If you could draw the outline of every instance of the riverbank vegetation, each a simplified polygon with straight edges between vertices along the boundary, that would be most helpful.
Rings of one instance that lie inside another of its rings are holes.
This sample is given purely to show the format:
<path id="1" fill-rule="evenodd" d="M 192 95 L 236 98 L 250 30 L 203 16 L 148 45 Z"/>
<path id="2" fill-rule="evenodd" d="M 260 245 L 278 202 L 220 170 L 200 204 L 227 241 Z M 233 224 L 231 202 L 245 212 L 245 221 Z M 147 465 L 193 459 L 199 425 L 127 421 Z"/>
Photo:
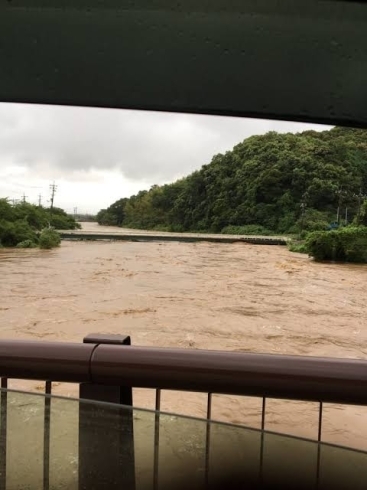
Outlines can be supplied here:
<path id="1" fill-rule="evenodd" d="M 329 261 L 359 263 L 367 263 L 367 226 L 355 226 L 351 225 L 340 229 L 328 231 L 317 231 L 309 233 L 304 241 L 295 241 L 290 243 L 289 248 L 292 252 L 306 253 L 317 261 Z"/>
<path id="2" fill-rule="evenodd" d="M 39 236 L 39 247 L 43 249 L 51 249 L 60 245 L 61 241 L 60 235 L 54 229 L 50 228 L 47 228 L 42 230 Z"/>
<path id="3" fill-rule="evenodd" d="M 98 213 L 97 218 L 99 224 L 165 231 L 188 232 L 206 232 L 257 235 L 286 234 L 306 241 L 293 243 L 292 247 L 299 251 L 308 252 L 318 260 L 323 256 L 344 257 L 348 260 L 362 256 L 348 247 L 354 239 L 360 244 L 364 231 L 357 232 L 355 228 L 367 226 L 367 134 L 365 130 L 346 128 L 334 128 L 324 132 L 308 131 L 297 134 L 279 134 L 273 131 L 261 136 L 252 136 L 224 154 L 215 155 L 210 163 L 186 177 L 170 184 L 160 186 L 156 185 L 129 198 L 120 199 Z M 339 254 L 337 244 L 334 251 L 320 244 L 337 238 L 347 247 Z M 310 232 L 321 232 L 315 235 Z"/>
<path id="4" fill-rule="evenodd" d="M 59 208 L 53 208 L 51 213 L 50 209 L 34 205 L 24 202 L 13 205 L 6 199 L 2 198 L 0 201 L 0 246 L 7 247 L 11 247 L 30 248 L 38 246 L 42 248 L 51 248 L 60 244 L 60 238 L 55 229 L 75 229 L 80 227 L 73 217 L 67 215 L 65 211 Z"/>

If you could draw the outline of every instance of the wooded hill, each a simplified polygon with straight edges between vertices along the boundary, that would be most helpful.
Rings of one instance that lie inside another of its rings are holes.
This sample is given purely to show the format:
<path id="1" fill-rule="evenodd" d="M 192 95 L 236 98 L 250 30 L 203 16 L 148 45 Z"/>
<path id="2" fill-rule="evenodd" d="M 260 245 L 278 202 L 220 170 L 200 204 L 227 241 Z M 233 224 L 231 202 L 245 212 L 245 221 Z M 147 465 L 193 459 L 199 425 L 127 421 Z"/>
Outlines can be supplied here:
<path id="1" fill-rule="evenodd" d="M 142 191 L 131 197 L 118 200 L 108 208 L 100 211 L 97 216 L 98 222 L 105 225 L 116 225 L 134 228 L 179 231 L 251 233 L 296 233 L 302 230 L 325 229 L 330 222 L 338 220 L 351 222 L 363 207 L 364 195 L 367 191 L 367 131 L 358 129 L 334 128 L 324 132 L 308 131 L 296 134 L 279 134 L 273 131 L 261 136 L 252 136 L 224 154 L 215 155 L 210 163 L 205 165 L 199 170 L 171 184 L 160 186 L 155 185 L 148 191 Z"/>

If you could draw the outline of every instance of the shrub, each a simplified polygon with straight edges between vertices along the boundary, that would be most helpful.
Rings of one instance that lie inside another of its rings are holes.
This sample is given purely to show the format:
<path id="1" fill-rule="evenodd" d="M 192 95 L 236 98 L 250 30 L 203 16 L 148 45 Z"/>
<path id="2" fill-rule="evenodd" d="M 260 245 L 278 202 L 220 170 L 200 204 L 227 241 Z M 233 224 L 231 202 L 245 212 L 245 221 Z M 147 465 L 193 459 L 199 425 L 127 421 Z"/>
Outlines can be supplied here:
<path id="1" fill-rule="evenodd" d="M 185 231 L 185 229 L 183 225 L 179 224 L 174 224 L 170 226 L 169 227 L 169 231 L 174 232 L 181 233 Z"/>
<path id="2" fill-rule="evenodd" d="M 307 231 L 322 231 L 326 230 L 329 224 L 330 219 L 327 213 L 322 212 L 314 209 L 307 209 L 304 216 L 297 221 L 297 225 L 300 230 Z"/>
<path id="3" fill-rule="evenodd" d="M 74 218 L 66 215 L 62 215 L 58 214 L 60 215 L 53 215 L 50 224 L 53 228 L 60 230 L 76 229 L 80 229 L 81 227 L 79 223 L 75 222 Z"/>
<path id="4" fill-rule="evenodd" d="M 39 244 L 40 248 L 45 249 L 50 249 L 59 246 L 61 241 L 60 236 L 54 229 L 50 228 L 42 230 L 42 231 L 39 238 Z"/>
<path id="5" fill-rule="evenodd" d="M 288 245 L 288 249 L 292 252 L 299 253 L 308 254 L 309 252 L 308 248 L 305 242 L 290 242 Z"/>
<path id="6" fill-rule="evenodd" d="M 15 245 L 14 240 L 14 223 L 3 220 L 0 220 L 0 240 L 4 247 L 5 246 L 13 246 Z"/>
<path id="7" fill-rule="evenodd" d="M 5 247 L 14 247 L 21 243 L 20 247 L 30 246 L 29 243 L 38 244 L 38 235 L 40 231 L 49 225 L 50 215 L 50 210 L 41 206 L 37 206 L 24 202 L 11 206 L 7 199 L 0 199 L 0 243 Z M 61 229 L 71 229 L 80 228 L 80 225 L 75 220 L 73 216 L 67 215 L 65 211 L 54 206 L 53 210 L 52 221 Z"/>
<path id="8" fill-rule="evenodd" d="M 300 235 L 300 229 L 298 225 L 294 224 L 294 225 L 287 229 L 286 232 L 287 235 Z M 306 231 L 305 233 L 307 233 Z"/>
<path id="9" fill-rule="evenodd" d="M 16 247 L 19 248 L 35 248 L 37 245 L 31 240 L 27 239 L 27 240 L 22 241 L 17 244 Z"/>
<path id="10" fill-rule="evenodd" d="M 310 256 L 312 256 L 315 260 L 319 261 L 326 260 L 335 260 L 334 257 L 335 256 L 334 252 L 335 244 L 336 240 L 335 231 L 326 232 L 324 231 L 317 231 L 309 234 L 306 240 L 306 245 L 309 251 Z"/>
<path id="11" fill-rule="evenodd" d="M 5 246 L 11 247 L 15 247 L 18 243 L 27 240 L 37 243 L 37 236 L 35 232 L 25 220 L 16 220 L 15 222 L 11 222 L 2 220 L 0 222 L 0 239 L 1 243 Z"/>
<path id="12" fill-rule="evenodd" d="M 314 232 L 309 235 L 306 240 L 306 246 L 310 255 L 317 261 L 329 260 L 346 262 L 367 263 L 367 227 L 363 226 L 357 227 L 351 226 L 335 230 L 323 232 Z"/>
<path id="13" fill-rule="evenodd" d="M 242 235 L 260 235 L 267 236 L 275 234 L 261 225 L 248 225 L 238 226 L 231 225 L 224 227 L 221 231 L 221 233 L 225 234 Z"/>
<path id="14" fill-rule="evenodd" d="M 170 227 L 166 225 L 156 225 L 154 228 L 154 230 L 162 232 L 167 232 L 171 231 Z"/>
<path id="15" fill-rule="evenodd" d="M 293 212 L 289 212 L 289 213 L 279 219 L 278 223 L 276 228 L 278 232 L 283 233 L 293 233 L 294 231 L 298 232 L 298 228 L 296 224 L 295 226 L 295 220 L 296 222 L 295 216 Z"/>

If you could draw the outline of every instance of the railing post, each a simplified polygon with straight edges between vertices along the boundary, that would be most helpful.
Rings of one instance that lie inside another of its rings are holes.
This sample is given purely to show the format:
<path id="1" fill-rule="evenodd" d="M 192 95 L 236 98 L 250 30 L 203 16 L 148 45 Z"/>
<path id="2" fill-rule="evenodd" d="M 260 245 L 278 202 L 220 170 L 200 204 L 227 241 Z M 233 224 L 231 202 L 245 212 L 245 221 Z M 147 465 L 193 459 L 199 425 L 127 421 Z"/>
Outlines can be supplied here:
<path id="1" fill-rule="evenodd" d="M 133 435 L 133 414 L 132 409 L 119 409 L 107 405 L 103 407 L 81 402 L 79 409 L 79 490 L 103 490 L 107 488 L 112 490 L 124 488 L 132 490 L 135 486 L 134 442 Z M 119 404 L 132 407 L 132 386 L 109 386 L 90 383 L 80 383 L 80 399 Z M 83 343 L 126 345 L 131 345 L 130 337 L 126 336 L 101 334 L 92 334 L 83 339 Z"/>

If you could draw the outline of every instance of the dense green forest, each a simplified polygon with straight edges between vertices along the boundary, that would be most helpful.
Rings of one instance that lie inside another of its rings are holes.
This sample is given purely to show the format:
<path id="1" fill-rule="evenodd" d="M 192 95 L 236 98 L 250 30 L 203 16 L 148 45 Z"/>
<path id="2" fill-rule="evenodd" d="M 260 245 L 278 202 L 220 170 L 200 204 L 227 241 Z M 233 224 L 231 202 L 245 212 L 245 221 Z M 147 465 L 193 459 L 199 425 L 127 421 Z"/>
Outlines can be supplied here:
<path id="1" fill-rule="evenodd" d="M 364 201 L 367 190 L 367 134 L 364 130 L 344 128 L 334 128 L 324 132 L 308 131 L 296 134 L 279 134 L 273 131 L 261 136 L 252 136 L 224 154 L 215 155 L 209 164 L 203 165 L 201 169 L 171 184 L 161 186 L 155 185 L 148 191 L 142 191 L 132 197 L 121 199 L 99 212 L 97 216 L 99 224 L 158 230 L 237 233 L 298 233 L 304 231 L 323 230 L 332 222 L 362 222 L 365 209 Z"/>
<path id="2" fill-rule="evenodd" d="M 57 245 L 59 241 L 56 233 L 49 231 L 53 228 L 60 229 L 75 229 L 81 226 L 61 208 L 53 207 L 52 213 L 50 209 L 34 205 L 24 202 L 13 205 L 6 199 L 2 198 L 0 201 L 0 246 L 5 246 L 12 247 L 16 246 L 25 247 L 31 247 L 39 245 L 44 248 L 49 248 L 53 244 Z"/>

